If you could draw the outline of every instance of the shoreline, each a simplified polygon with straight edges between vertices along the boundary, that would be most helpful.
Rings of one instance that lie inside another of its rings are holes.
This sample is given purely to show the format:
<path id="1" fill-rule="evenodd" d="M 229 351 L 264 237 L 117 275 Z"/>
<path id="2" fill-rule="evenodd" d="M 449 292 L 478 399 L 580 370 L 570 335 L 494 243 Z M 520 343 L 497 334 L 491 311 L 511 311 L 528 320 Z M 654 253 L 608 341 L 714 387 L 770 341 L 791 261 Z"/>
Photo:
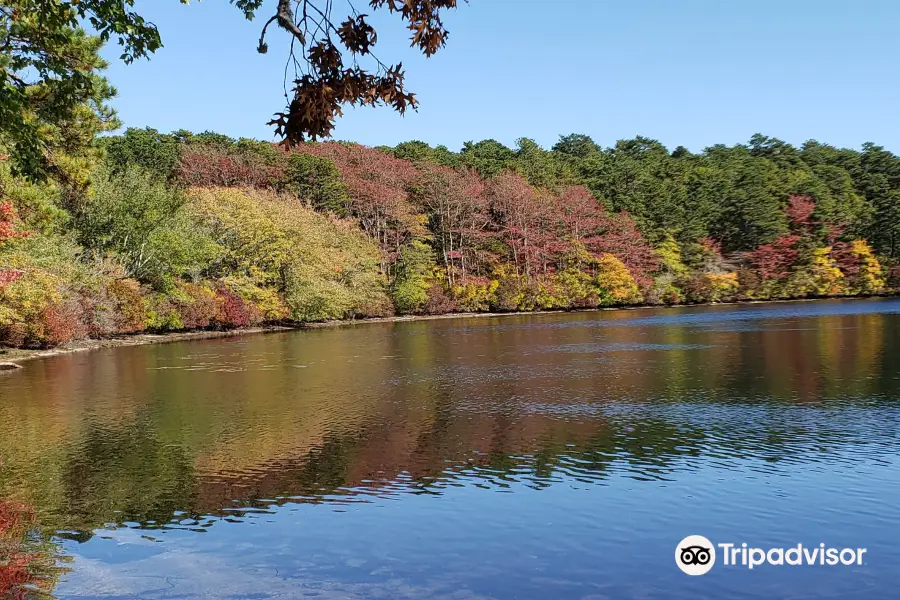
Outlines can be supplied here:
<path id="1" fill-rule="evenodd" d="M 177 342 L 231 337 L 243 335 L 251 335 L 289 331 L 302 328 L 282 325 L 265 325 L 260 326 L 227 330 L 199 330 L 153 334 L 149 333 L 140 333 L 101 339 L 86 339 L 74 341 L 50 349 L 29 349 L 7 348 L 0 349 L 0 364 L 5 362 L 16 364 L 32 360 L 101 349 Z"/>
<path id="2" fill-rule="evenodd" d="M 631 310 L 680 308 L 685 307 L 722 306 L 808 302 L 828 300 L 856 300 L 898 297 L 900 292 L 860 296 L 757 300 L 748 300 L 713 303 L 658 305 L 643 304 L 627 306 L 587 308 L 564 310 L 513 311 L 507 312 L 463 312 L 434 315 L 409 315 L 338 320 L 291 325 L 277 324 L 227 330 L 201 330 L 153 334 L 142 333 L 102 339 L 87 339 L 75 341 L 50 349 L 28 349 L 0 348 L 0 368 L 4 362 L 21 367 L 21 362 L 101 349 L 231 337 L 302 330 L 352 326 L 379 323 L 393 323 L 468 318 L 481 318 Z"/>

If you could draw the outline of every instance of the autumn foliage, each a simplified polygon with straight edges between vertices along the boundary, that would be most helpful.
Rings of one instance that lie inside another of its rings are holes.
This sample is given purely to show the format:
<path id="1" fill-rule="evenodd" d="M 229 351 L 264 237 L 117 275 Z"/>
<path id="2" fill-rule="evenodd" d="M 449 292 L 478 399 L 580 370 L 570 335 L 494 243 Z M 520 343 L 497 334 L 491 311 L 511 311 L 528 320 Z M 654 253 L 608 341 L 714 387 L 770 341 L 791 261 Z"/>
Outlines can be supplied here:
<path id="1" fill-rule="evenodd" d="M 809 196 L 792 196 L 789 200 L 785 213 L 791 226 L 796 230 L 807 231 L 814 227 L 813 216 L 816 207 L 814 201 Z"/>
<path id="2" fill-rule="evenodd" d="M 17 218 L 17 212 L 11 201 L 8 200 L 4 201 L 0 201 L 0 245 L 8 241 L 28 235 L 25 231 L 21 230 Z"/>
<path id="3" fill-rule="evenodd" d="M 800 254 L 797 248 L 800 237 L 795 235 L 786 235 L 778 238 L 771 243 L 761 246 L 751 253 L 750 261 L 758 274 L 763 280 L 776 279 L 784 279 L 792 273 L 792 269 Z"/>
<path id="4" fill-rule="evenodd" d="M 398 256 L 402 246 L 425 232 L 422 221 L 408 198 L 408 190 L 421 176 L 410 161 L 401 160 L 377 150 L 358 145 L 349 145 L 332 142 L 301 147 L 299 151 L 326 158 L 334 162 L 339 170 L 348 189 L 347 211 L 358 220 L 362 228 L 383 250 L 385 257 L 384 269 L 389 271 Z"/>
<path id="5" fill-rule="evenodd" d="M 285 175 L 280 167 L 268 164 L 258 155 L 230 153 L 214 147 L 196 146 L 184 150 L 179 159 L 175 176 L 187 185 L 199 187 L 244 186 L 263 188 L 273 187 Z"/>
<path id="6" fill-rule="evenodd" d="M 881 292 L 885 286 L 883 269 L 868 243 L 859 239 L 844 239 L 843 224 L 819 222 L 814 219 L 816 204 L 810 197 L 795 196 L 790 198 L 785 211 L 791 233 L 780 236 L 770 243 L 764 244 L 749 254 L 749 270 L 745 271 L 743 285 L 745 296 L 753 298 L 827 296 L 851 294 L 872 294 Z"/>
<path id="7" fill-rule="evenodd" d="M 554 180 L 539 163 L 524 168 L 503 168 L 504 149 L 497 142 L 467 146 L 461 156 L 416 142 L 399 153 L 347 143 L 304 144 L 290 151 L 252 140 L 235 141 L 216 134 L 162 136 L 143 134 L 125 137 L 110 155 L 130 157 L 98 175 L 92 196 L 69 208 L 81 247 L 46 231 L 26 237 L 29 224 L 9 199 L 0 204 L 0 344 L 43 348 L 86 337 L 99 338 L 143 332 L 238 328 L 276 322 L 302 322 L 404 314 L 440 314 L 450 312 L 565 310 L 636 304 L 667 304 L 882 293 L 893 280 L 870 244 L 809 196 L 784 196 L 770 232 L 747 251 L 723 252 L 724 241 L 716 236 L 647 230 L 646 216 L 623 209 L 584 184 L 540 185 L 534 182 Z M 18 196 L 26 199 L 28 219 L 38 214 L 32 188 Z M 536 145 L 523 142 L 522 147 L 534 153 Z"/>
<path id="8" fill-rule="evenodd" d="M 29 567 L 35 559 L 35 555 L 24 548 L 22 541 L 34 520 L 33 512 L 23 505 L 0 500 L 0 597 L 4 598 L 21 599 L 27 597 L 27 585 L 34 579 Z"/>
<path id="9" fill-rule="evenodd" d="M 405 283 L 395 288 L 404 294 L 401 307 L 411 306 L 408 300 L 414 289 L 422 289 L 415 309 L 434 311 L 437 304 L 473 311 L 566 307 L 572 302 L 558 273 L 569 267 L 569 258 L 578 247 L 593 264 L 614 258 L 626 271 L 635 292 L 608 296 L 613 303 L 640 300 L 641 291 L 652 284 L 652 273 L 658 264 L 654 251 L 627 214 L 610 213 L 583 187 L 575 186 L 556 191 L 533 187 L 519 174 L 507 170 L 486 181 L 472 171 L 435 165 L 417 165 L 375 149 L 349 144 L 328 143 L 305 146 L 299 150 L 334 161 L 347 187 L 346 211 L 381 248 L 384 272 L 392 279 L 402 277 Z M 407 279 L 411 268 L 407 249 L 423 243 L 427 253 L 418 257 L 432 266 L 415 268 L 421 283 L 414 284 Z M 432 286 L 443 286 L 446 293 L 426 292 Z M 594 306 L 602 302 L 595 294 Z M 430 268 L 432 276 L 423 275 Z"/>

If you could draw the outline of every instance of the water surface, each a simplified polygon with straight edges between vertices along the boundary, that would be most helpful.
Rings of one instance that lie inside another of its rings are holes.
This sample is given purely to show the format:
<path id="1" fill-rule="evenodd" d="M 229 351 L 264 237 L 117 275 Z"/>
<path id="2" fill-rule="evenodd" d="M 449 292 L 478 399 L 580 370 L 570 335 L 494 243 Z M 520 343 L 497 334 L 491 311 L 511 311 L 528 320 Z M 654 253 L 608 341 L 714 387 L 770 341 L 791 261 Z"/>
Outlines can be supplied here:
<path id="1" fill-rule="evenodd" d="M 23 594 L 72 598 L 537 598 L 890 598 L 900 583 L 900 300 L 857 300 L 802 303 L 593 312 L 376 324 L 104 350 L 30 362 L 25 369 L 0 376 L 0 561 L 18 549 L 30 558 Z M 864 565 L 849 567 L 715 567 L 704 577 L 684 576 L 673 561 L 675 545 L 688 534 L 759 546 L 827 545 L 868 548 Z M 0 587 L 14 588 L 22 573 L 0 566 Z"/>

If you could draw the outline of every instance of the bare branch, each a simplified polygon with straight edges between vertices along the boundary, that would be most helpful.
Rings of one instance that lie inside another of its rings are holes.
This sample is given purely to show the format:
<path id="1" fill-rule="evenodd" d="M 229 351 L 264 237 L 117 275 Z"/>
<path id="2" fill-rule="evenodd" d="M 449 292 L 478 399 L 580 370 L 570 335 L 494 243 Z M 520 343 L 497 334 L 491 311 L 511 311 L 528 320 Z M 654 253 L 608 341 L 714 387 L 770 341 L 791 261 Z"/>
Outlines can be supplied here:
<path id="1" fill-rule="evenodd" d="M 265 23 L 260 36 L 259 44 L 257 49 L 260 54 L 264 54 L 267 53 L 268 47 L 264 40 L 265 39 L 266 31 L 269 25 L 278 18 L 277 15 L 273 16 Z"/>

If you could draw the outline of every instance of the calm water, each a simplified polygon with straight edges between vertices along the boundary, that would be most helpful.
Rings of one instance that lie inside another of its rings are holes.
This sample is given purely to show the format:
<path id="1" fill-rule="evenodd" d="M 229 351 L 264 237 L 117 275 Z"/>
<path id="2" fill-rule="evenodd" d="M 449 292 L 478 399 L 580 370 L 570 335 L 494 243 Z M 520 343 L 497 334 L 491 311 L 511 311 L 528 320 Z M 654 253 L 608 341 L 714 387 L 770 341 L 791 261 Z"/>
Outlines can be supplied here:
<path id="1" fill-rule="evenodd" d="M 68 598 L 494 598 L 498 599 L 705 598 L 896 598 L 900 574 L 900 300 L 860 300 L 465 319 L 367 325 L 99 351 L 32 362 L 20 371 L 0 376 L 0 532 L 0 552 L 33 554 L 26 592 Z M 674 565 L 674 547 L 688 534 L 763 547 L 825 544 L 869 549 L 861 566 L 727 567 L 719 564 L 704 577 L 688 577 Z"/>

